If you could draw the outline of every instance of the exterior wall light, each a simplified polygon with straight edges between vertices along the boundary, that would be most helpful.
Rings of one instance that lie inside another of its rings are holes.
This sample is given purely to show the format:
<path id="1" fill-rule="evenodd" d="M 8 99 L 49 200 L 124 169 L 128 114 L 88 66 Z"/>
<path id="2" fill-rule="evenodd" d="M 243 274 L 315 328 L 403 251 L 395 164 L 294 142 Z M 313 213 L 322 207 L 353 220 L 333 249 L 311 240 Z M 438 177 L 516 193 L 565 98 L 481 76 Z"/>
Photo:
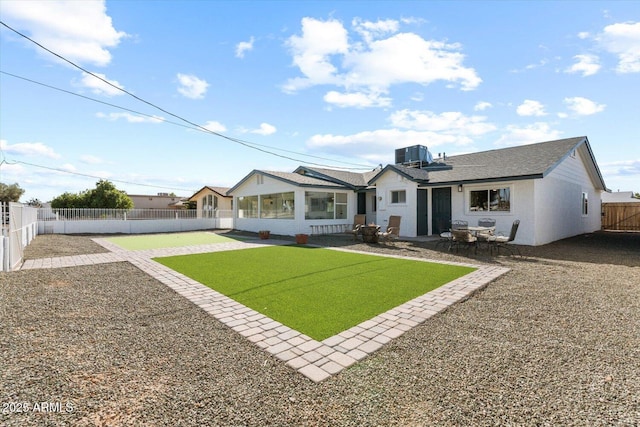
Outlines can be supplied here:
<path id="1" fill-rule="evenodd" d="M 461 184 L 459 184 L 457 188 L 458 190 L 458 192 L 462 192 L 463 190 L 463 185 Z"/>

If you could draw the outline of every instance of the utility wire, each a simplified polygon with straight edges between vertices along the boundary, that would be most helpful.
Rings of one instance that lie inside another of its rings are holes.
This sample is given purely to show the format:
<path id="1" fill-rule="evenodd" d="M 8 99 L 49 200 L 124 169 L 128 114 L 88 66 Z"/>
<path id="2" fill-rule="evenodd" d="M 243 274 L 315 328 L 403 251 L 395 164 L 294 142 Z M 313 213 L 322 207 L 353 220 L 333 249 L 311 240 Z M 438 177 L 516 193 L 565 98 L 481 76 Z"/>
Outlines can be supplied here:
<path id="1" fill-rule="evenodd" d="M 208 129 L 183 117 L 173 113 L 134 94 L 124 89 L 93 73 L 79 65 L 51 50 L 8 25 L 4 22 L 0 20 L 0 24 L 20 36 L 29 41 L 63 61 L 91 76 L 147 105 L 148 105 L 158 110 L 205 132 L 258 151 L 285 159 L 317 166 L 328 167 L 336 167 L 328 165 L 306 161 L 283 155 L 258 147 L 240 139 L 231 137 Z M 370 169 L 370 166 L 358 165 L 362 168 Z M 343 167 L 341 169 L 350 169 Z"/>
<path id="2" fill-rule="evenodd" d="M 59 172 L 80 176 L 87 177 L 95 179 L 104 179 L 106 178 L 93 175 L 78 172 L 68 171 L 63 169 L 45 166 L 31 163 L 23 161 L 14 161 L 10 164 L 15 164 L 17 163 L 35 167 L 49 170 Z M 193 193 L 192 189 L 181 188 L 177 188 L 148 184 L 144 184 L 122 180 L 114 179 L 107 179 L 108 181 L 132 185 L 162 189 L 170 190 L 185 191 L 189 191 Z"/>
<path id="3" fill-rule="evenodd" d="M 30 83 L 75 96 L 91 101 L 149 118 L 166 123 L 205 133 L 213 133 L 210 131 L 201 129 L 201 128 L 188 125 L 169 120 L 165 118 L 144 113 L 128 108 L 94 98 L 90 97 L 44 83 L 25 77 L 0 70 L 0 74 L 2 74 L 26 81 Z M 362 166 L 354 163 L 339 161 L 323 157 L 287 150 L 247 141 L 242 141 L 248 144 L 265 147 L 275 150 L 318 159 L 321 160 L 326 160 L 349 165 Z M 368 166 L 366 169 L 370 169 Z"/>

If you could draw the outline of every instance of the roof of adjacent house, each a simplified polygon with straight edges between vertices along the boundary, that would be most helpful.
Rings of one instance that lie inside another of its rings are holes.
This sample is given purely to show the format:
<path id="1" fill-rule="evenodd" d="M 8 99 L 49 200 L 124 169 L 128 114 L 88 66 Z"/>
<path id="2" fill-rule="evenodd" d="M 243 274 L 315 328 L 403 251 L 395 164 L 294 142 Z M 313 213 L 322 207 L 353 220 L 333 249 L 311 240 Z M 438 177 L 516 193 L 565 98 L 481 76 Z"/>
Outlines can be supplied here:
<path id="1" fill-rule="evenodd" d="M 423 184 L 434 185 L 500 181 L 509 180 L 542 178 L 548 174 L 575 150 L 580 150 L 590 161 L 587 168 L 596 186 L 602 189 L 606 188 L 602 177 L 586 137 L 576 137 L 539 143 L 447 157 L 442 165 L 431 165 L 423 169 L 412 168 L 401 165 L 389 165 L 370 181 L 372 183 L 387 170 L 392 170 L 412 180 Z"/>
<path id="2" fill-rule="evenodd" d="M 210 191 L 218 194 L 221 196 L 226 197 L 230 197 L 227 193 L 230 189 L 227 187 L 208 186 L 204 186 L 199 190 L 194 193 L 188 200 L 189 201 L 195 201 L 200 193 L 205 190 L 209 190 Z"/>
<path id="3" fill-rule="evenodd" d="M 618 191 L 616 192 L 605 192 L 601 194 L 601 199 L 603 203 L 640 203 L 640 199 L 635 197 L 633 191 Z"/>

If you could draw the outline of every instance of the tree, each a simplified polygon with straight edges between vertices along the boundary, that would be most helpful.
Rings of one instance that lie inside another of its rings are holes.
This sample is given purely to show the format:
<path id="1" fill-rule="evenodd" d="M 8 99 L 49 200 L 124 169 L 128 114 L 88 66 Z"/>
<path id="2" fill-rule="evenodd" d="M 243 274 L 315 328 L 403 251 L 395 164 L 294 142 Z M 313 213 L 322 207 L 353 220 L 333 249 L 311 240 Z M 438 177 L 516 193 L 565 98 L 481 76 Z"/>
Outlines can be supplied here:
<path id="1" fill-rule="evenodd" d="M 85 201 L 84 193 L 73 194 L 68 192 L 66 192 L 59 196 L 58 196 L 51 201 L 51 207 L 55 209 L 64 208 L 82 208 L 87 207 Z"/>
<path id="2" fill-rule="evenodd" d="M 88 190 L 75 194 L 66 192 L 52 200 L 51 205 L 53 209 L 66 208 L 104 208 L 127 209 L 133 208 L 133 202 L 129 196 L 123 191 L 117 189 L 109 180 L 99 180 L 96 184 L 96 188 Z"/>
<path id="3" fill-rule="evenodd" d="M 96 183 L 96 188 L 87 192 L 88 207 L 93 208 L 104 208 L 127 209 L 133 209 L 133 202 L 129 196 L 123 191 L 119 190 L 108 180 L 101 180 Z"/>
<path id="4" fill-rule="evenodd" d="M 26 202 L 26 203 L 28 206 L 40 208 L 43 206 L 42 202 L 37 198 L 33 198 Z"/>
<path id="5" fill-rule="evenodd" d="M 23 189 L 16 183 L 9 185 L 0 182 L 0 202 L 6 203 L 7 202 L 18 202 L 20 198 L 24 193 L 25 190 Z"/>

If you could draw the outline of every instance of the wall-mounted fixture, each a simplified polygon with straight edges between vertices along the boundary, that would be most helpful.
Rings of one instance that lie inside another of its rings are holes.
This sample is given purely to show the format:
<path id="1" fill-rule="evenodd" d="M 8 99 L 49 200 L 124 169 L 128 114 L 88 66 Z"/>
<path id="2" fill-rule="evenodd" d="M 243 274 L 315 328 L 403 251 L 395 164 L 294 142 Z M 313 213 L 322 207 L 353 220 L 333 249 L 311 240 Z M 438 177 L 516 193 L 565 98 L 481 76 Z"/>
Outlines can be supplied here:
<path id="1" fill-rule="evenodd" d="M 382 196 L 378 196 L 378 200 L 381 201 L 382 200 Z"/>
<path id="2" fill-rule="evenodd" d="M 461 184 L 459 184 L 457 188 L 458 188 L 458 192 L 462 192 L 463 190 L 463 185 Z"/>

